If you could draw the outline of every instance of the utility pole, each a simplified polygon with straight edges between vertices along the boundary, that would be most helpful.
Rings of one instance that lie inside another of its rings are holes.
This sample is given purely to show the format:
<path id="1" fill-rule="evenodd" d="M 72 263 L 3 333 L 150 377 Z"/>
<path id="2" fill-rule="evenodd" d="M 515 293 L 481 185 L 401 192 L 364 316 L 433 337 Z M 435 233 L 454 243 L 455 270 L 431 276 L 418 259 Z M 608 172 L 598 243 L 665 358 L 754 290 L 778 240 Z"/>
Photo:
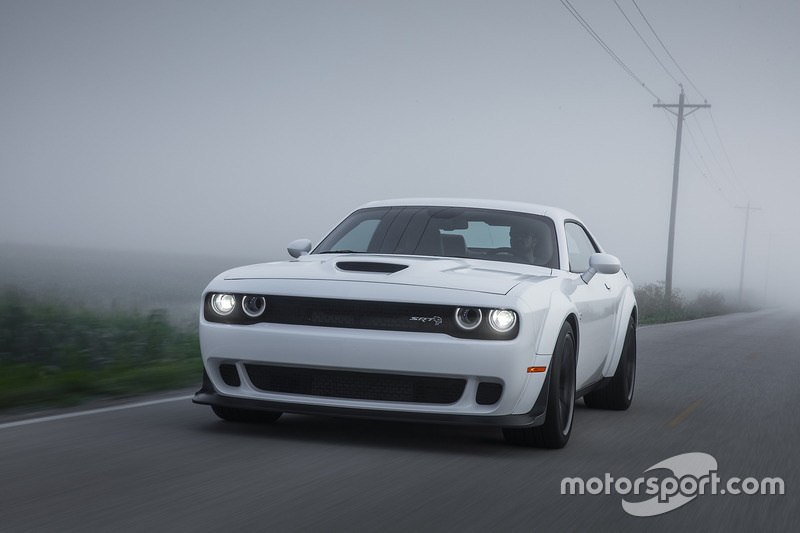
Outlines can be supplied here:
<path id="1" fill-rule="evenodd" d="M 672 295 L 672 281 L 674 248 L 675 224 L 677 206 L 679 175 L 681 146 L 682 140 L 682 126 L 684 118 L 698 109 L 703 108 L 711 108 L 710 104 L 704 103 L 705 104 L 691 105 L 685 104 L 685 97 L 682 85 L 678 104 L 666 104 L 658 103 L 653 105 L 654 108 L 664 108 L 677 115 L 677 126 L 674 163 L 672 193 L 668 241 L 665 287 L 665 301 L 668 307 L 671 303 Z M 677 113 L 670 108 L 677 108 Z M 688 113 L 685 109 L 689 109 Z"/>
<path id="2" fill-rule="evenodd" d="M 746 209 L 744 232 L 741 262 L 740 277 L 738 300 L 740 307 L 742 303 L 744 275 L 746 256 L 747 241 L 749 218 L 750 211 L 760 210 L 760 208 L 753 208 L 749 202 L 746 207 L 737 206 L 737 209 Z"/>

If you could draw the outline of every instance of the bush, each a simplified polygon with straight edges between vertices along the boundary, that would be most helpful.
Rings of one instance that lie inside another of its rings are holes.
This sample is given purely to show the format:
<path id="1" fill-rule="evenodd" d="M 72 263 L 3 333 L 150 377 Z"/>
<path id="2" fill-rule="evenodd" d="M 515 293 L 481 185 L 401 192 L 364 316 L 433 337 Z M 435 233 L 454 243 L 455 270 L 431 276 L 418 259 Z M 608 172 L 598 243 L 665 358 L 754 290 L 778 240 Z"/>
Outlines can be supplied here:
<path id="1" fill-rule="evenodd" d="M 200 382 L 202 368 L 197 332 L 171 325 L 165 312 L 157 309 L 146 314 L 131 311 L 94 311 L 57 301 L 44 301 L 16 289 L 8 289 L 0 297 L 0 408 L 25 405 L 48 405 L 73 403 L 89 396 L 125 394 L 188 386 Z"/>
<path id="2" fill-rule="evenodd" d="M 673 289 L 671 297 L 668 302 L 665 296 L 665 285 L 664 281 L 654 282 L 635 288 L 635 294 L 639 308 L 639 323 L 656 323 L 688 320 L 719 315 L 731 312 L 730 308 L 726 303 L 722 293 L 705 290 L 700 291 L 695 299 L 689 302 L 682 296 L 679 290 Z"/>
<path id="3" fill-rule="evenodd" d="M 706 290 L 701 290 L 691 305 L 691 312 L 699 316 L 713 316 L 727 313 L 731 311 L 725 300 L 724 296 L 720 293 Z"/>

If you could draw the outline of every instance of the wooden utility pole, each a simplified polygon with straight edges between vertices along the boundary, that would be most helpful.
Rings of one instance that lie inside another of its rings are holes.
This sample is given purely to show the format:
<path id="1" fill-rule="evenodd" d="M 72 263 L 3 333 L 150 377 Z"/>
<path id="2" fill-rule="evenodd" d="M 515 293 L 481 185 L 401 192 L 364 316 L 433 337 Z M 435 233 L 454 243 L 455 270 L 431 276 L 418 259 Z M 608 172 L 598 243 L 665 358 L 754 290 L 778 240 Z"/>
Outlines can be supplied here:
<path id="1" fill-rule="evenodd" d="M 689 105 L 684 103 L 685 97 L 682 85 L 678 104 L 667 104 L 657 103 L 652 106 L 656 108 L 665 108 L 677 116 L 677 127 L 674 162 L 672 193 L 668 241 L 665 287 L 665 303 L 670 306 L 672 295 L 672 282 L 674 247 L 675 223 L 677 206 L 679 175 L 681 146 L 682 140 L 682 126 L 684 117 L 701 108 L 710 108 L 710 104 Z M 677 113 L 670 108 L 677 108 Z M 688 113 L 685 109 L 689 109 Z"/>
<path id="2" fill-rule="evenodd" d="M 742 252 L 741 262 L 740 277 L 738 300 L 740 307 L 742 303 L 744 275 L 746 258 L 747 239 L 750 211 L 760 210 L 760 208 L 752 208 L 749 202 L 746 207 L 737 206 L 737 209 L 746 209 L 744 232 Z"/>

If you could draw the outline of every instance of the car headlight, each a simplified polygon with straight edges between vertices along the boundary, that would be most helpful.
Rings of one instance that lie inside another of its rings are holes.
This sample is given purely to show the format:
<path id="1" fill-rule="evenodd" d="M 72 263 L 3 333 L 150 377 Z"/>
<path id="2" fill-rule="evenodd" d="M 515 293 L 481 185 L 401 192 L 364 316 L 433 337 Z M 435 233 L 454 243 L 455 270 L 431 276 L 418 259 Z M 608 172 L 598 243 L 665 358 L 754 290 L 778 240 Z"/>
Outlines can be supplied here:
<path id="1" fill-rule="evenodd" d="M 248 296 L 243 296 L 242 303 L 242 308 L 245 314 L 250 317 L 255 318 L 263 314 L 266 308 L 266 299 L 262 296 Z"/>
<path id="2" fill-rule="evenodd" d="M 488 321 L 492 329 L 500 333 L 504 333 L 509 331 L 516 325 L 517 317 L 516 313 L 514 311 L 505 309 L 494 309 L 489 312 Z"/>
<path id="3" fill-rule="evenodd" d="M 216 313 L 222 316 L 226 316 L 232 313 L 236 305 L 236 297 L 231 294 L 220 293 L 218 294 L 214 294 L 211 299 L 211 307 Z"/>
<path id="4" fill-rule="evenodd" d="M 480 324 L 482 320 L 482 312 L 480 308 L 460 307 L 455 310 L 455 320 L 457 325 L 462 329 L 466 331 L 470 331 L 476 329 Z"/>

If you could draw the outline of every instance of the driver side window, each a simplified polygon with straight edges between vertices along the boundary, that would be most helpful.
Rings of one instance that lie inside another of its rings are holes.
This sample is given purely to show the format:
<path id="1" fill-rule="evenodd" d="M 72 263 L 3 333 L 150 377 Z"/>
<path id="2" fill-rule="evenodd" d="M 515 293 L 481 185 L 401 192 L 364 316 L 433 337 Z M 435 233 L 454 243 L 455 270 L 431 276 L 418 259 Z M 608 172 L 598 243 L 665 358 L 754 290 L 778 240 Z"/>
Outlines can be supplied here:
<path id="1" fill-rule="evenodd" d="M 589 259 L 591 255 L 599 251 L 583 227 L 576 223 L 568 221 L 565 225 L 570 271 L 576 273 L 581 273 L 586 271 L 589 267 Z"/>

